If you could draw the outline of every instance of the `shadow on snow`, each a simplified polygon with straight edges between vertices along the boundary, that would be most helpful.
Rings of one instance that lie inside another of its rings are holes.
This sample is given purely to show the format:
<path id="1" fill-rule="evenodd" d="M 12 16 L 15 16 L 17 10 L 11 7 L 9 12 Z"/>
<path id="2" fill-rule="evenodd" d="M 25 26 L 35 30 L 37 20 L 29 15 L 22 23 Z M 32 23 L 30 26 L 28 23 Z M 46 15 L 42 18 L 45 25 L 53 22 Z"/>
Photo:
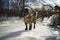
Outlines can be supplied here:
<path id="1" fill-rule="evenodd" d="M 27 32 L 24 30 L 21 31 L 13 32 L 6 35 L 0 38 L 0 40 L 5 40 L 10 38 L 19 36 L 20 35 L 24 32 Z"/>

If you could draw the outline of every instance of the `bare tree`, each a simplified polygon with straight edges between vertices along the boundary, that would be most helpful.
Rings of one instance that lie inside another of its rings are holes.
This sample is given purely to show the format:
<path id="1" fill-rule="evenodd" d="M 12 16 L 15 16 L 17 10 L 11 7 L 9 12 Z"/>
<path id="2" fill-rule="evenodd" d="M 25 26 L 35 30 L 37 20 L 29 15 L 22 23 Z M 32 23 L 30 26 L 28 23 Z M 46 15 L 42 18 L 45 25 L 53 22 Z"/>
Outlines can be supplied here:
<path id="1" fill-rule="evenodd" d="M 2 4 L 2 0 L 0 0 L 0 8 Z"/>
<path id="2" fill-rule="evenodd" d="M 2 0 L 0 0 L 0 17 L 2 14 Z"/>

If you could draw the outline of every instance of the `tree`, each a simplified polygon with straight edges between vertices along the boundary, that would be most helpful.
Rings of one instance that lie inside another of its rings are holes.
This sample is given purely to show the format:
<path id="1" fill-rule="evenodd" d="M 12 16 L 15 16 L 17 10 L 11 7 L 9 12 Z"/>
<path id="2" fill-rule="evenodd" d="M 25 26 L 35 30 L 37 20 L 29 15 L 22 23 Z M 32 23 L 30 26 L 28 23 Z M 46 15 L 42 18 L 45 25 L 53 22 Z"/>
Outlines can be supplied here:
<path id="1" fill-rule="evenodd" d="M 0 0 L 0 17 L 2 14 L 2 0 Z"/>
<path id="2" fill-rule="evenodd" d="M 0 0 L 0 8 L 2 4 L 2 0 Z"/>

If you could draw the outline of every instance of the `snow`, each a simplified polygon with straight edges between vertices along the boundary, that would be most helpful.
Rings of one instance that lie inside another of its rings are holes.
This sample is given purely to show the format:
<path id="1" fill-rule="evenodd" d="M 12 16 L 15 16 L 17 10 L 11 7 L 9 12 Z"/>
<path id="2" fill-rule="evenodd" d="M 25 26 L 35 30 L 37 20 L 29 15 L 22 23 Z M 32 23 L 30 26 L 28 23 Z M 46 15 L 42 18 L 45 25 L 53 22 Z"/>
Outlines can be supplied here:
<path id="1" fill-rule="evenodd" d="M 43 23 L 46 25 L 57 25 L 58 23 L 58 15 L 53 15 L 49 17 L 50 18 L 45 17 Z"/>
<path id="2" fill-rule="evenodd" d="M 0 40 L 46 40 L 50 37 L 53 37 L 59 36 L 59 31 L 51 30 L 53 29 L 48 26 L 44 25 L 39 21 L 37 21 L 36 28 L 34 30 L 33 27 L 31 31 L 29 30 L 26 31 L 25 29 L 25 25 L 23 21 L 25 19 L 22 18 L 18 20 L 16 19 L 9 18 L 9 20 L 7 21 L 1 22 L 0 25 Z M 13 16 L 13 18 L 14 18 L 14 17 Z M 60 37 L 58 37 L 58 38 L 59 38 Z M 52 39 L 53 39 L 54 38 L 52 38 Z M 49 38 L 49 40 L 50 40 L 50 39 Z"/>

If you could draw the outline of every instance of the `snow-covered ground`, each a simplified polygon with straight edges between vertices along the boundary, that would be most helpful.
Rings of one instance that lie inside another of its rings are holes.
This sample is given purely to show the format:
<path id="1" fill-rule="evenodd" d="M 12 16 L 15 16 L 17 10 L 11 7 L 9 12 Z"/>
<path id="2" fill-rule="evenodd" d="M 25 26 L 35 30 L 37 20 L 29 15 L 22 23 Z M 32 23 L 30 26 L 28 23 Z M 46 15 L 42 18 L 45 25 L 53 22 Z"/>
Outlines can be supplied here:
<path id="1" fill-rule="evenodd" d="M 8 20 L 2 22 L 1 20 L 0 25 L 0 40 L 59 40 L 60 39 L 59 34 L 59 30 L 57 30 L 59 29 L 55 30 L 49 26 L 42 25 L 44 24 L 39 21 L 37 21 L 36 26 L 36 28 L 34 30 L 33 27 L 31 31 L 27 30 L 26 32 L 25 27 L 25 25 L 23 21 L 23 18 L 18 19 L 20 18 L 15 19 L 13 16 L 12 18 L 8 18 Z"/>

